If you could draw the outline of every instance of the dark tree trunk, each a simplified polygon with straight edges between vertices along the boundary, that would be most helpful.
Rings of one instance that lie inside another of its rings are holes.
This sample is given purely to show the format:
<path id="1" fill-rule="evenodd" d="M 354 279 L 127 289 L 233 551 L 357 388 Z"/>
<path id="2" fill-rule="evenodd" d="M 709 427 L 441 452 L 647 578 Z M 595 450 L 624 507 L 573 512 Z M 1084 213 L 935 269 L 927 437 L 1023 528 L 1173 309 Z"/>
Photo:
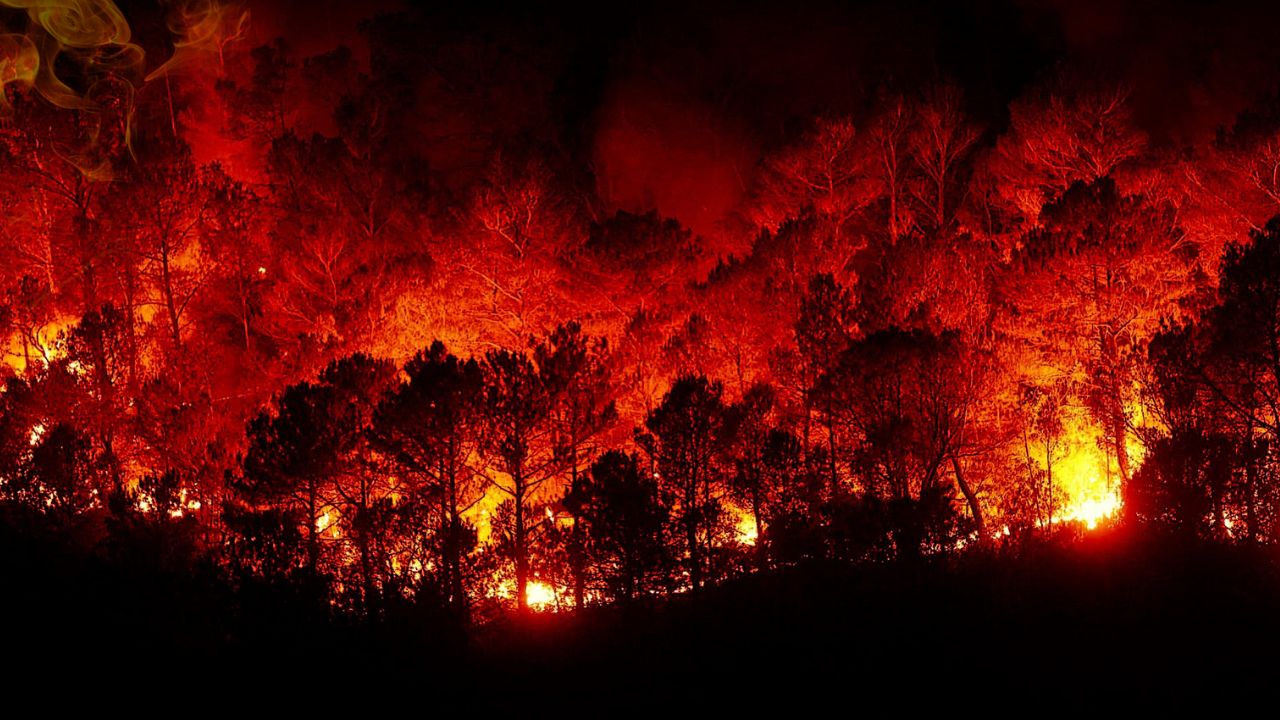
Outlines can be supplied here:
<path id="1" fill-rule="evenodd" d="M 831 401 L 828 399 L 826 410 L 826 428 L 828 433 L 829 471 L 830 486 L 833 499 L 839 499 L 842 494 L 838 476 L 836 454 L 836 440 L 834 416 L 834 411 Z"/>
<path id="2" fill-rule="evenodd" d="M 761 501 L 759 487 L 752 491 L 751 499 L 753 520 L 755 525 L 755 558 L 758 572 L 764 572 L 767 568 L 767 560 L 764 539 L 764 529 L 761 511 Z"/>
<path id="3" fill-rule="evenodd" d="M 521 470 L 517 469 L 514 475 L 514 540 L 515 568 L 519 611 L 523 612 L 528 610 L 528 585 L 529 575 L 526 532 L 524 513 L 524 504 L 526 490 Z"/>
<path id="4" fill-rule="evenodd" d="M 1114 439 L 1114 449 L 1117 460 L 1117 466 L 1122 483 L 1127 483 L 1130 478 L 1126 438 L 1127 438 L 1127 422 L 1125 417 L 1123 404 L 1120 394 L 1120 388 L 1116 387 L 1113 401 L 1112 418 L 1112 432 Z"/>
<path id="5" fill-rule="evenodd" d="M 1246 507 L 1247 539 L 1251 543 L 1256 541 L 1257 535 L 1256 484 L 1257 480 L 1259 455 L 1256 450 L 1256 444 L 1251 440 L 1246 440 L 1247 454 L 1245 466 L 1246 498 Z M 1248 431 L 1252 433 L 1252 426 Z"/>
<path id="6" fill-rule="evenodd" d="M 181 349 L 180 326 L 179 313 L 172 284 L 171 264 L 168 247 L 164 246 L 161 251 L 162 292 L 164 296 L 170 335 L 176 349 Z"/>
<path id="7" fill-rule="evenodd" d="M 318 491 L 315 480 L 308 482 L 307 491 L 308 531 L 308 544 L 307 548 L 309 569 L 313 572 L 317 571 L 319 554 L 317 522 Z"/>
<path id="8" fill-rule="evenodd" d="M 966 480 L 957 456 L 952 454 L 951 461 L 957 485 L 965 499 L 975 523 L 980 541 L 985 544 L 989 539 L 980 505 L 976 494 Z"/>

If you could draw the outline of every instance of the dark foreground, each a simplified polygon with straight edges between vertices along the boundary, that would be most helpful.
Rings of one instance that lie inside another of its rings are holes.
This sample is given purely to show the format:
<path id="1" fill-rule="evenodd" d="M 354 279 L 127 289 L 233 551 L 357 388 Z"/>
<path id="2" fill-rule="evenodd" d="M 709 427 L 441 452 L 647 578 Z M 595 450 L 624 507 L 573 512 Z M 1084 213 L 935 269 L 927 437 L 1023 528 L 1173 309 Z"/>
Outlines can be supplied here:
<path id="1" fill-rule="evenodd" d="M 1280 663 L 1280 567 L 1275 549 L 1130 539 L 1119 531 L 1099 532 L 1073 542 L 919 564 L 856 568 L 816 565 L 748 577 L 664 603 L 595 609 L 579 614 L 509 617 L 466 632 L 419 611 L 402 610 L 377 629 L 335 621 L 296 593 L 296 605 L 278 588 L 232 594 L 202 573 L 176 574 L 88 557 L 6 529 L 0 551 L 4 652 L 13 663 L 4 680 L 14 692 L 94 681 L 154 697 L 214 686 L 224 699 L 238 693 L 333 694 L 349 701 L 367 694 L 383 703 L 412 695 L 421 706 L 526 704 L 547 710 L 603 695 L 613 702 L 659 704 L 691 692 L 702 701 L 741 704 L 768 700 L 840 698 L 878 708 L 966 707 L 993 716 L 1064 712 L 1069 708 L 1105 707 L 1114 697 L 1144 704 L 1221 703 L 1224 709 L 1267 696 Z"/>

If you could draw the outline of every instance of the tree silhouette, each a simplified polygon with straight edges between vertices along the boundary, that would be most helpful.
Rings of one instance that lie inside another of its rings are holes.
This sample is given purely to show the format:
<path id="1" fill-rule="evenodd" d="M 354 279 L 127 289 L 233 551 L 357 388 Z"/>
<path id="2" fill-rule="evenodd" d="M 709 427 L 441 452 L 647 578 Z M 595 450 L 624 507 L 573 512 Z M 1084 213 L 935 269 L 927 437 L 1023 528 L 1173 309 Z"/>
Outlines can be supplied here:
<path id="1" fill-rule="evenodd" d="M 837 465 L 839 453 L 835 421 L 835 398 L 828 387 L 820 385 L 819 378 L 833 370 L 850 342 L 853 323 L 853 308 L 851 295 L 829 275 L 815 275 L 810 281 L 808 292 L 803 301 L 795 329 L 796 342 L 804 363 L 807 388 L 805 427 L 805 442 L 809 441 L 809 409 L 818 409 L 824 422 L 827 442 L 828 480 L 832 497 L 838 497 L 842 491 Z"/>
<path id="2" fill-rule="evenodd" d="M 535 495 L 545 482 L 558 475 L 564 460 L 556 454 L 549 420 L 552 398 L 542 375 L 527 354 L 503 350 L 490 352 L 485 359 L 484 403 L 488 410 L 490 426 L 486 450 L 493 462 L 494 471 L 488 481 L 510 500 L 509 516 L 501 527 L 509 557 L 514 567 L 518 608 L 528 610 L 528 586 L 530 579 L 530 537 L 537 519 L 532 510 Z"/>
<path id="3" fill-rule="evenodd" d="M 703 377 L 685 376 L 676 380 L 660 405 L 651 412 L 645 423 L 648 433 L 637 438 L 653 459 L 661 483 L 672 498 L 672 516 L 682 536 L 684 560 L 689 586 L 697 590 L 714 577 L 713 557 L 724 518 L 721 500 L 726 478 L 718 460 L 725 411 L 722 386 Z"/>
<path id="4" fill-rule="evenodd" d="M 322 539 L 354 530 L 363 565 L 361 573 L 366 592 L 373 593 L 374 582 L 367 515 L 378 491 L 364 449 L 367 431 L 377 402 L 393 378 L 393 366 L 361 354 L 330 363 L 317 383 L 305 382 L 288 387 L 275 401 L 275 413 L 262 413 L 249 422 L 249 446 L 244 458 L 240 493 L 249 504 L 264 503 L 298 515 L 305 527 L 307 565 L 313 573 L 321 569 Z"/>
<path id="5" fill-rule="evenodd" d="M 395 389 L 378 407 L 374 420 L 374 441 L 404 477 L 406 486 L 414 500 L 430 508 L 427 516 L 433 524 L 432 561 L 437 565 L 443 600 L 449 605 L 465 612 L 469 602 L 467 557 L 475 544 L 475 531 L 463 515 L 484 496 L 480 471 L 475 467 L 476 455 L 485 445 L 484 372 L 475 360 L 464 361 L 451 354 L 438 341 L 411 358 L 403 368 L 408 380 Z"/>
<path id="6" fill-rule="evenodd" d="M 597 452 L 600 437 L 617 418 L 614 402 L 615 390 L 607 360 L 608 346 L 604 340 L 595 340 L 583 334 L 578 323 L 570 323 L 559 327 L 534 349 L 534 356 L 551 398 L 550 421 L 553 428 L 555 450 L 566 470 L 564 487 L 571 489 L 578 485 L 580 472 Z M 569 557 L 572 575 L 575 607 L 582 607 L 585 601 L 585 540 L 575 521 L 569 537 Z"/>
<path id="7" fill-rule="evenodd" d="M 577 523 L 585 525 L 586 546 L 596 575 L 600 577 L 610 597 L 626 601 L 665 589 L 671 566 L 665 535 L 668 519 L 668 508 L 655 478 L 646 477 L 638 457 L 614 450 L 602 454 L 578 482 L 568 501 L 576 506 Z"/>

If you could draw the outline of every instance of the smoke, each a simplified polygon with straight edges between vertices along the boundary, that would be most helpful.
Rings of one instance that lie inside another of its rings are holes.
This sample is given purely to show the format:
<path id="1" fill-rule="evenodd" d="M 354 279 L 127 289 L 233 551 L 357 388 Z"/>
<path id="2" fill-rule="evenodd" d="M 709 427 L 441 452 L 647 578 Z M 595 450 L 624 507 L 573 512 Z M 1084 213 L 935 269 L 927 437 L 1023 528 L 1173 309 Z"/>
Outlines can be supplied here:
<path id="1" fill-rule="evenodd" d="M 193 66 L 199 66 L 202 59 L 215 58 L 220 69 L 223 64 L 225 51 L 230 45 L 243 37 L 249 18 L 249 11 L 236 4 L 221 3 L 216 0 L 192 0 L 185 3 L 180 3 L 171 8 L 167 25 L 173 36 L 174 53 L 167 61 L 146 76 L 148 82 Z"/>
<path id="2" fill-rule="evenodd" d="M 1273 40 L 1277 11 L 1245 3 L 1116 3 L 1109 0 L 975 0 L 965 3 L 924 0 L 846 4 L 809 0 L 792 2 L 645 6 L 609 50 L 608 73 L 595 114 L 593 159 L 602 198 L 610 206 L 632 210 L 657 208 L 704 233 L 725 222 L 734 196 L 753 183 L 756 159 L 800 137 L 814 117 L 849 114 L 859 124 L 875 112 L 877 89 L 886 86 L 905 93 L 944 80 L 964 88 L 967 114 L 997 135 L 1007 126 L 1009 103 L 1059 74 L 1064 67 L 1101 75 L 1132 88 L 1136 120 L 1157 146 L 1174 148 L 1204 142 L 1262 96 L 1275 91 L 1280 45 Z"/>
<path id="3" fill-rule="evenodd" d="M 1064 63 L 1106 70 L 1131 87 L 1140 125 L 1159 142 L 1176 146 L 1209 140 L 1217 129 L 1231 124 L 1237 114 L 1264 95 L 1277 91 L 1275 69 L 1280 66 L 1280 45 L 1274 41 L 1276 21 L 1280 13 L 1276 7 L 1246 2 L 1194 3 L 1169 3 L 1155 2 L 1117 3 L 1106 0 L 1026 0 L 1021 4 L 1023 13 L 1044 13 L 1057 35 L 1055 51 Z"/>
<path id="4" fill-rule="evenodd" d="M 8 85 L 28 86 L 54 107 L 81 113 L 81 121 L 86 128 L 81 144 L 61 154 L 93 181 L 114 178 L 114 165 L 132 152 L 132 128 L 135 95 L 146 83 L 190 65 L 201 55 L 218 56 L 242 33 L 249 14 L 237 6 L 215 0 L 184 0 L 168 6 L 169 27 L 173 35 L 174 54 L 154 71 L 144 77 L 146 57 L 142 47 L 132 41 L 132 30 L 122 11 L 110 0 L 0 0 L 0 7 L 26 13 L 26 26 L 23 32 L 0 33 L 0 113 L 11 114 Z"/>
<path id="5" fill-rule="evenodd" d="M 0 34 L 0 114 L 9 114 L 12 110 L 3 88 L 11 83 L 34 84 L 40 65 L 39 53 L 34 43 L 25 35 L 13 33 Z"/>
<path id="6" fill-rule="evenodd" d="M 715 105 L 689 97 L 673 96 L 659 88 L 630 84 L 618 88 L 600 110 L 600 126 L 595 139 L 595 168 L 599 196 L 609 206 L 634 212 L 658 209 L 666 216 L 679 218 L 687 226 L 707 238 L 716 234 L 727 213 L 737 205 L 746 189 L 744 177 L 756 163 L 758 147 L 738 118 L 722 113 Z"/>
<path id="7" fill-rule="evenodd" d="M 29 22 L 24 35 L 8 34 L 0 43 L 5 59 L 0 61 L 0 82 L 4 85 L 14 82 L 29 84 L 53 105 L 66 109 L 89 109 L 95 107 L 94 96 L 101 95 L 106 87 L 100 83 L 111 83 L 114 78 L 137 75 L 144 57 L 141 48 L 130 42 L 130 28 L 120 10 L 109 0 L 0 0 L 0 5 L 26 12 Z M 65 58 L 86 79 L 82 90 L 74 90 L 58 73 L 59 58 Z M 127 102 L 131 102 L 131 92 L 135 85 L 130 83 Z"/>

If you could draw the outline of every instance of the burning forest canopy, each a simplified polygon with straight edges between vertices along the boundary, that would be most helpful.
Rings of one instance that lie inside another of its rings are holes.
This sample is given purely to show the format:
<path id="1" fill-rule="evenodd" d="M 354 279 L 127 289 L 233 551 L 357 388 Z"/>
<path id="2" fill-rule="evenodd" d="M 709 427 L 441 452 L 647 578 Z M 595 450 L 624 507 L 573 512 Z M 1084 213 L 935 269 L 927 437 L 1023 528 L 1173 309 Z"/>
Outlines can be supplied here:
<path id="1" fill-rule="evenodd" d="M 760 6 L 730 14 L 657 5 L 622 17 L 575 10 L 548 14 L 196 0 L 154 3 L 101 0 L 0 0 L 0 325 L 5 343 L 0 411 L 0 498 L 10 522 L 38 524 L 104 553 L 146 538 L 174 568 L 210 561 L 240 583 L 309 578 L 337 612 L 376 616 L 397 603 L 424 603 L 479 620 L 510 606 L 550 610 L 686 592 L 736 576 L 821 559 L 864 564 L 946 556 L 1119 522 L 1233 543 L 1275 543 L 1280 495 L 1272 444 L 1280 424 L 1280 107 L 1276 52 L 1252 15 L 1224 8 L 1167 15 L 1046 1 L 931 8 L 933 21 L 887 4 L 781 13 Z M 1183 43 L 1187 23 L 1204 28 L 1200 43 Z"/>

